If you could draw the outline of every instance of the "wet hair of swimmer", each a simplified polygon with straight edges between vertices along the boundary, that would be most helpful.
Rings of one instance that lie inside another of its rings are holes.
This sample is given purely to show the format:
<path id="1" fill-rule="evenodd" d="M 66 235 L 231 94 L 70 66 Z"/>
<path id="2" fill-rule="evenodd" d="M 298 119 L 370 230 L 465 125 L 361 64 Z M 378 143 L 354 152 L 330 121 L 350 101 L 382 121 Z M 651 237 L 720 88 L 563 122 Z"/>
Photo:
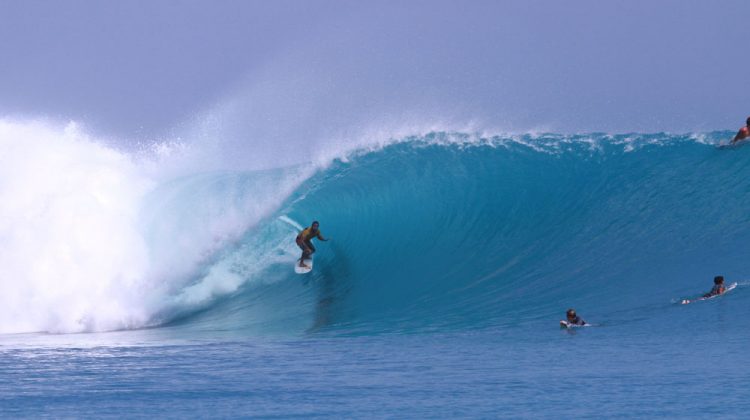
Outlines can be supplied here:
<path id="1" fill-rule="evenodd" d="M 722 276 L 715 276 L 714 279 L 714 283 L 717 284 L 722 284 L 724 281 L 724 277 Z"/>
<path id="2" fill-rule="evenodd" d="M 750 126 L 750 117 L 748 117 L 746 121 L 746 125 L 749 126 Z"/>
<path id="3" fill-rule="evenodd" d="M 569 309 L 566 314 L 568 317 L 572 317 L 571 318 L 576 316 L 576 311 L 573 309 Z"/>
<path id="4" fill-rule="evenodd" d="M 311 225 L 312 227 L 316 227 L 319 226 L 319 222 L 317 221 L 313 221 Z"/>

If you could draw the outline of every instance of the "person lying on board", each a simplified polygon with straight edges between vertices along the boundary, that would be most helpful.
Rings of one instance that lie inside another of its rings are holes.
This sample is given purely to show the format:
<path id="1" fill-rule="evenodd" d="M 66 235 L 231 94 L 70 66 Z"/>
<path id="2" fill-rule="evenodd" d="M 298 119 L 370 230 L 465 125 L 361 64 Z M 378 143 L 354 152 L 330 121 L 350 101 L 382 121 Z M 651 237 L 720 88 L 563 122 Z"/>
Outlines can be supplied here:
<path id="1" fill-rule="evenodd" d="M 578 316 L 577 315 L 575 310 L 573 309 L 569 309 L 566 314 L 567 321 L 569 325 L 576 325 L 580 326 L 587 325 L 587 324 L 583 319 Z"/>
<path id="2" fill-rule="evenodd" d="M 742 140 L 747 139 L 750 135 L 750 117 L 748 117 L 746 121 L 746 126 L 742 127 L 731 142 L 731 143 L 735 143 Z"/>
<path id="3" fill-rule="evenodd" d="M 296 238 L 296 243 L 302 250 L 302 255 L 299 261 L 299 267 L 310 268 L 303 261 L 311 258 L 311 256 L 316 250 L 312 243 L 312 239 L 317 237 L 320 241 L 328 241 L 322 235 L 319 229 L 319 221 L 313 221 L 310 227 L 306 228 L 300 232 Z"/>
<path id="4" fill-rule="evenodd" d="M 707 298 L 719 295 L 725 293 L 726 289 L 724 285 L 724 276 L 716 276 L 714 279 L 714 285 L 710 292 L 702 296 Z"/>

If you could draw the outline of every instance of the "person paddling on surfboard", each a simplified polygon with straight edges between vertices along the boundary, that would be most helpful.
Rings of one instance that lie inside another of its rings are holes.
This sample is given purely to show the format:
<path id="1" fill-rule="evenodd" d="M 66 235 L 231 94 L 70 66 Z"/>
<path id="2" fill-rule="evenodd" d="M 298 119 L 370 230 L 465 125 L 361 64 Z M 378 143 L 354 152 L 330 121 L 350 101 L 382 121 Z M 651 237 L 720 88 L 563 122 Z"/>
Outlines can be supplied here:
<path id="1" fill-rule="evenodd" d="M 302 255 L 299 261 L 299 267 L 310 268 L 303 261 L 311 258 L 311 256 L 316 250 L 312 243 L 312 239 L 317 237 L 320 241 L 325 241 L 329 240 L 324 238 L 319 230 L 319 221 L 313 221 L 310 227 L 306 228 L 299 233 L 296 238 L 296 243 L 302 250 Z"/>
<path id="2" fill-rule="evenodd" d="M 575 310 L 573 309 L 569 309 L 566 313 L 566 317 L 568 325 L 574 325 L 583 326 L 588 324 L 583 320 L 583 319 L 578 316 L 577 315 Z"/>
<path id="3" fill-rule="evenodd" d="M 750 137 L 750 117 L 748 117 L 746 121 L 746 126 L 741 128 L 731 142 L 732 144 Z"/>
<path id="4" fill-rule="evenodd" d="M 687 304 L 699 301 L 710 299 L 724 294 L 732 290 L 738 286 L 736 282 L 731 283 L 729 286 L 725 287 L 724 282 L 724 276 L 715 276 L 714 279 L 714 285 L 710 292 L 707 293 L 696 299 L 685 299 L 681 300 L 680 304 Z"/>
<path id="5" fill-rule="evenodd" d="M 715 296 L 722 294 L 726 291 L 724 284 L 724 276 L 716 276 L 714 279 L 714 285 L 711 291 L 703 296 L 703 297 L 707 298 Z"/>

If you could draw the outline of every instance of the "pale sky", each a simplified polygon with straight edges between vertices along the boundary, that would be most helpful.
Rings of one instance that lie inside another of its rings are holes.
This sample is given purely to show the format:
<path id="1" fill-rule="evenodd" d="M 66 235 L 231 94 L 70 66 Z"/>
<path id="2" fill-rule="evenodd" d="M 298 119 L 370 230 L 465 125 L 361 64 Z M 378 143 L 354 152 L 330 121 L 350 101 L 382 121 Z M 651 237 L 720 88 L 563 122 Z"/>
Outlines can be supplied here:
<path id="1" fill-rule="evenodd" d="M 70 1 L 0 0 L 0 117 L 38 117 L 78 121 L 95 131 L 130 140 L 167 136 L 209 115 L 223 114 L 217 124 L 233 124 L 232 132 L 251 132 L 280 143 L 300 134 L 323 135 L 381 121 L 464 122 L 499 130 L 569 132 L 627 132 L 736 130 L 750 113 L 750 53 L 750 2 L 742 0 L 712 1 L 671 0 L 587 1 L 534 0 L 502 1 L 202 1 L 186 0 Z"/>

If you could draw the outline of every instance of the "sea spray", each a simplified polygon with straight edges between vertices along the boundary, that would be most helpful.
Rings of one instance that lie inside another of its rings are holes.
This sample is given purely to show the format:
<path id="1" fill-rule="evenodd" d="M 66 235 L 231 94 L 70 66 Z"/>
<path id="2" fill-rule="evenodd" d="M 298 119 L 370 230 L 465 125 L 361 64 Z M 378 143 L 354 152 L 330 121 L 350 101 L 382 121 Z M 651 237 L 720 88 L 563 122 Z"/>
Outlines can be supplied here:
<path id="1" fill-rule="evenodd" d="M 212 298 L 233 290 L 247 279 L 241 278 L 232 284 L 204 279 L 206 265 L 216 254 L 232 244 L 279 205 L 309 173 L 309 169 L 295 168 L 264 171 L 218 171 L 197 173 L 184 162 L 163 162 L 168 174 L 159 173 L 161 156 L 134 155 L 109 147 L 88 135 L 73 123 L 64 126 L 38 121 L 15 122 L 3 120 L 0 125 L 0 267 L 0 332 L 76 332 L 139 328 L 163 322 L 186 307 L 193 308 L 210 303 Z M 200 294 L 190 293 L 198 284 L 202 285 Z M 170 159 L 185 158 L 178 154 Z"/>

